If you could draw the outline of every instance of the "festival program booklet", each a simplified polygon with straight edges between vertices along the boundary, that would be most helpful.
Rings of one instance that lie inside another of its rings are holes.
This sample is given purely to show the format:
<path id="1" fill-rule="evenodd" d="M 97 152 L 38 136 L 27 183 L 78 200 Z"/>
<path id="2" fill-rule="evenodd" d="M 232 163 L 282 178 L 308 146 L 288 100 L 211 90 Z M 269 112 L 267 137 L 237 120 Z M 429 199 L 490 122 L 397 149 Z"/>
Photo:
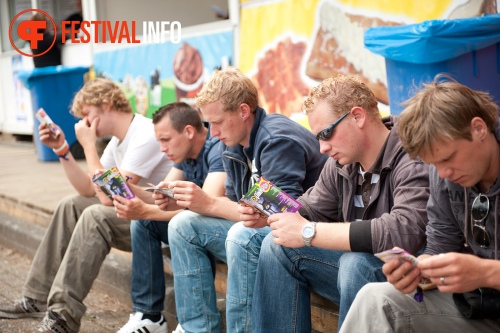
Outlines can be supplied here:
<path id="1" fill-rule="evenodd" d="M 118 195 L 123 197 L 127 199 L 131 199 L 135 197 L 134 193 L 132 191 L 126 182 L 125 178 L 122 176 L 116 166 L 115 166 L 101 174 L 96 174 L 92 179 L 93 182 L 97 184 L 106 195 L 112 200 L 112 195 Z"/>
<path id="2" fill-rule="evenodd" d="M 256 211 L 260 213 L 263 218 L 267 219 L 271 214 L 287 212 L 297 212 L 302 205 L 296 200 L 269 181 L 263 177 L 260 177 L 259 181 L 254 184 L 249 190 L 239 201 L 241 203 L 248 206 L 253 207 Z"/>

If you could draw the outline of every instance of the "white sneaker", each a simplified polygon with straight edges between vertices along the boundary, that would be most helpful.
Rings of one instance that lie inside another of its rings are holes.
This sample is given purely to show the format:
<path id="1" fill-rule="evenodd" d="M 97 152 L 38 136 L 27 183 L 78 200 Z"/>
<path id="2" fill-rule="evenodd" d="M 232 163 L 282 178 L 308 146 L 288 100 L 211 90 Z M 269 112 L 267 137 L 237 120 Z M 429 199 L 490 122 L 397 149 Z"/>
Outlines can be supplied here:
<path id="1" fill-rule="evenodd" d="M 173 333 L 185 333 L 185 331 L 181 326 L 179 323 L 178 325 L 174 331 L 171 332 Z"/>
<path id="2" fill-rule="evenodd" d="M 168 333 L 168 329 L 166 321 L 162 314 L 160 321 L 154 322 L 148 319 L 142 319 L 144 313 L 138 312 L 134 313 L 136 314 L 131 314 L 129 320 L 117 333 L 141 333 L 145 332 L 154 333 Z"/>

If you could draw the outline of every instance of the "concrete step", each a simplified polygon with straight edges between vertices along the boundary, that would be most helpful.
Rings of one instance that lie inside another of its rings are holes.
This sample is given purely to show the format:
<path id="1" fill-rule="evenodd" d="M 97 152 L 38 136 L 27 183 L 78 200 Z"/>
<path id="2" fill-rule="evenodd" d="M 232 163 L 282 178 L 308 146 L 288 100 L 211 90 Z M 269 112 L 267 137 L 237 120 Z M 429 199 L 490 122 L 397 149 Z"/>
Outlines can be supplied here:
<path id="1" fill-rule="evenodd" d="M 132 262 L 132 254 L 115 249 L 112 249 L 105 260 L 95 283 L 99 284 L 99 288 L 104 289 L 125 304 L 132 306 L 130 297 Z M 40 224 L 28 221 L 19 217 L 12 216 L 0 210 L 0 243 L 19 252 L 27 255 L 32 258 L 34 255 L 45 233 L 46 227 Z M 166 284 L 165 309 L 163 313 L 168 323 L 169 328 L 174 329 L 177 325 L 175 302 L 175 297 L 173 283 L 173 277 L 169 274 L 170 270 L 166 264 L 165 280 Z M 225 329 L 225 299 L 224 295 L 218 294 L 217 305 L 223 319 L 223 326 Z M 225 281 L 225 276 L 217 279 Z"/>

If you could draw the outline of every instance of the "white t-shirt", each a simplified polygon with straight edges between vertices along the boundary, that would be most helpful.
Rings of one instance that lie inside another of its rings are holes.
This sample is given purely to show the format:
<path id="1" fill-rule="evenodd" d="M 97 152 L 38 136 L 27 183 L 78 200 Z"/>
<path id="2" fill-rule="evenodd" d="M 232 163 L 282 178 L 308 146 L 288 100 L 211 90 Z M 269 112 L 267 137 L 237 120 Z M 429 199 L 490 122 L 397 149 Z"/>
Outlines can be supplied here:
<path id="1" fill-rule="evenodd" d="M 163 180 L 173 165 L 173 162 L 167 158 L 165 154 L 160 151 L 160 146 L 155 137 L 154 128 L 151 120 L 139 114 L 136 114 L 129 128 L 123 141 L 119 143 L 119 139 L 113 136 L 104 151 L 100 159 L 101 163 L 106 170 L 114 166 L 120 170 L 124 170 L 142 177 L 138 184 L 145 187 L 147 182 L 156 184 Z"/>

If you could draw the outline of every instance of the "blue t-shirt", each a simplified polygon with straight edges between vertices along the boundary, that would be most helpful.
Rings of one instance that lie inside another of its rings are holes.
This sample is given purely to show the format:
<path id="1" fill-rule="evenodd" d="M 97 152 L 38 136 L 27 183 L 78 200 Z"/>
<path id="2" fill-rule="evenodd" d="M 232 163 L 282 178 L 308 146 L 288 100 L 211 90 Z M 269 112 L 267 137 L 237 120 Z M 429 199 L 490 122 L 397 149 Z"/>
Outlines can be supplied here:
<path id="1" fill-rule="evenodd" d="M 219 146 L 220 142 L 218 138 L 210 136 L 210 130 L 209 128 L 205 143 L 196 160 L 192 159 L 188 159 L 179 164 L 174 164 L 174 167 L 183 171 L 183 176 L 185 180 L 190 181 L 202 188 L 206 176 L 211 172 L 224 172 L 222 160 L 221 150 Z M 208 127 L 207 124 L 204 125 Z"/>

